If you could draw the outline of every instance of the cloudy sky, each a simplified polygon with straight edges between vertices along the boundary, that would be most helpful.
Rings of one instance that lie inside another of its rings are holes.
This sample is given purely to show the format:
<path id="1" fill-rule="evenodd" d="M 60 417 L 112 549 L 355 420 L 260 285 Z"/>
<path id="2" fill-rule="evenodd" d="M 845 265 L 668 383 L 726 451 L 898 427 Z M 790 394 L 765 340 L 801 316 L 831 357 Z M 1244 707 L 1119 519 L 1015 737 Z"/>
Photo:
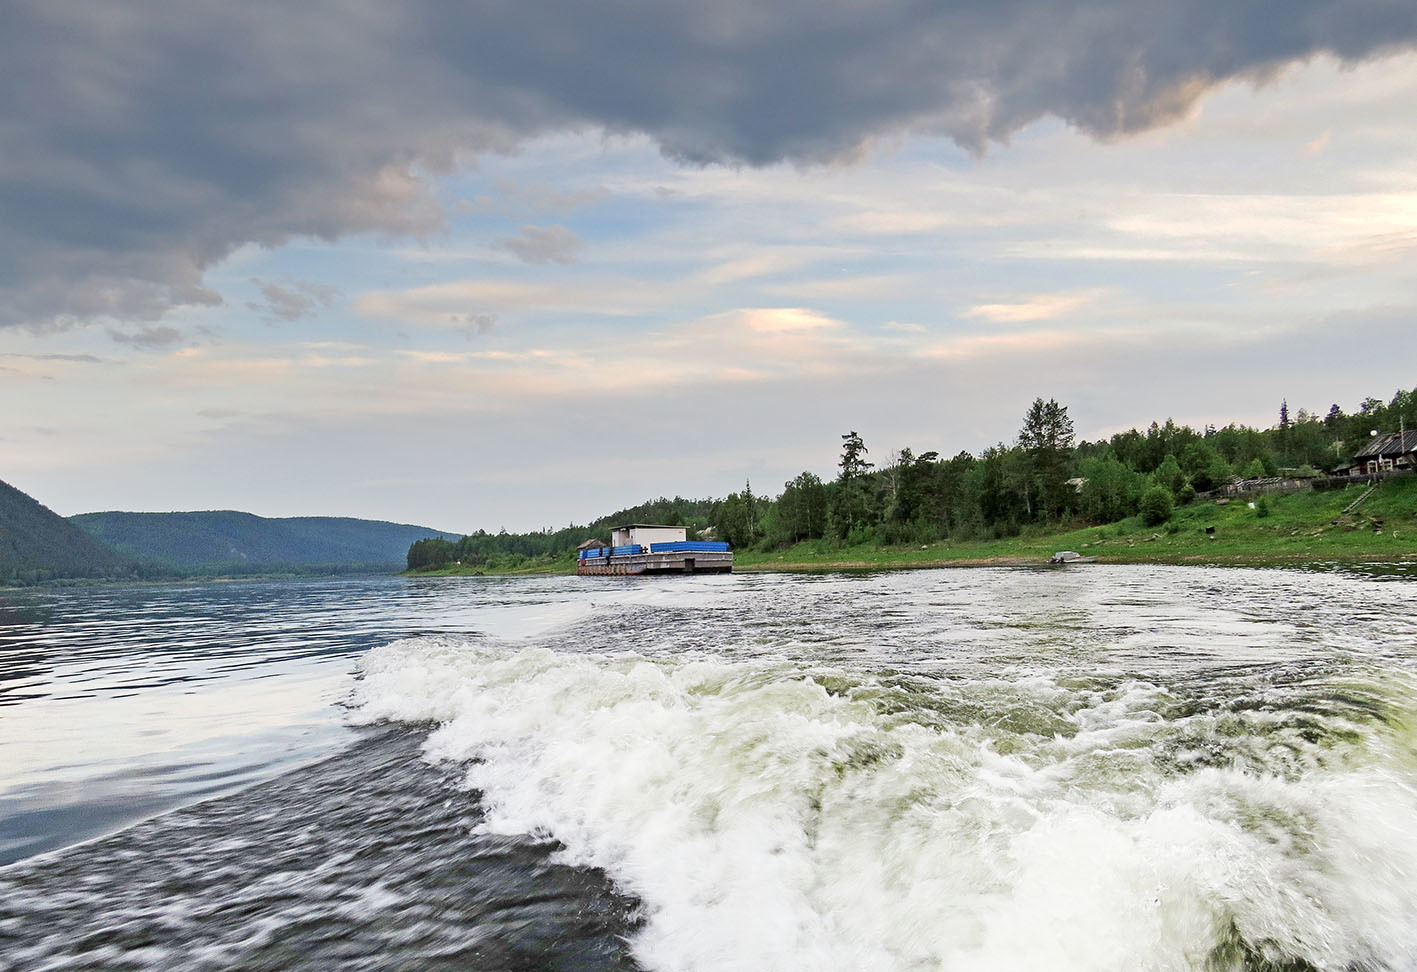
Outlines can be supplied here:
<path id="1" fill-rule="evenodd" d="M 877 460 L 903 446 L 952 454 L 1012 439 L 1033 397 L 1057 397 L 1088 439 L 1152 421 L 1272 424 L 1281 399 L 1316 412 L 1417 385 L 1417 5 L 1407 0 L 1168 0 L 769 0 L 441 3 L 10 0 L 0 25 L 0 476 L 61 512 L 235 508 L 267 515 L 330 514 L 401 520 L 457 531 L 559 527 L 661 494 L 722 495 L 748 480 L 765 493 L 804 469 L 831 476 L 842 431 L 859 430 Z"/>

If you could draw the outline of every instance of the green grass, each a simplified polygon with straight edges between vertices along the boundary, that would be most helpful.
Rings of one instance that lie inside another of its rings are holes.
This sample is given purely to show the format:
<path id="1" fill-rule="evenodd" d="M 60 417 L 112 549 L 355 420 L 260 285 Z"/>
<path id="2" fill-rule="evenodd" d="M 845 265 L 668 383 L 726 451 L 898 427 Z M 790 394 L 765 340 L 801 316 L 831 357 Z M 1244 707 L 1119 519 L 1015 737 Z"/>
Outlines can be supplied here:
<path id="1" fill-rule="evenodd" d="M 808 541 L 782 551 L 735 551 L 735 571 L 926 567 L 956 565 L 1040 563 L 1059 550 L 1071 550 L 1107 563 L 1149 563 L 1271 565 L 1417 560 L 1417 475 L 1385 481 L 1351 516 L 1341 514 L 1367 487 L 1356 485 L 1340 490 L 1267 495 L 1268 516 L 1248 506 L 1250 498 L 1221 502 L 1200 502 L 1176 509 L 1169 523 L 1147 528 L 1136 516 L 1109 525 L 1026 530 L 1021 536 L 996 540 L 944 541 L 922 546 L 843 545 L 825 541 Z M 472 568 L 455 565 L 409 576 L 568 574 L 576 572 L 573 554 L 556 559 L 502 566 Z M 1213 537 L 1205 532 L 1208 525 L 1216 528 Z"/>
<path id="2" fill-rule="evenodd" d="M 735 570 L 828 569 L 847 567 L 891 567 L 1040 562 L 1060 550 L 1073 550 L 1102 562 L 1250 564 L 1286 564 L 1417 559 L 1417 476 L 1384 482 L 1351 517 L 1340 513 L 1361 494 L 1363 488 L 1268 495 L 1269 516 L 1249 507 L 1247 498 L 1226 503 L 1202 502 L 1178 508 L 1166 525 L 1145 527 L 1137 516 L 1109 525 L 1024 533 L 1018 537 L 983 541 L 944 541 L 923 546 L 891 547 L 870 544 L 847 548 L 815 540 L 780 552 L 741 552 L 735 555 Z M 1213 537 L 1205 532 L 1208 525 L 1216 528 Z"/>
<path id="3" fill-rule="evenodd" d="M 479 566 L 451 564 L 441 568 L 402 572 L 399 576 L 422 577 L 472 576 L 483 576 L 487 575 L 502 576 L 551 574 L 572 574 L 576 572 L 577 556 L 573 551 L 556 557 L 545 556 L 527 559 L 504 558 Z"/>

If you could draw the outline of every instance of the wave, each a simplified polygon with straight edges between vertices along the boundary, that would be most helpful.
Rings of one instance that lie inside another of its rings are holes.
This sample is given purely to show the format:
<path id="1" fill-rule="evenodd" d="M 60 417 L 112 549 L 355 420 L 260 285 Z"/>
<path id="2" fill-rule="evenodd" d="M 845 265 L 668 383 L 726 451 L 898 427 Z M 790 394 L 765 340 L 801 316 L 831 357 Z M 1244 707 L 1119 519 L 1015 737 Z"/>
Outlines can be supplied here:
<path id="1" fill-rule="evenodd" d="M 355 699 L 361 721 L 437 722 L 423 750 L 428 760 L 460 764 L 464 787 L 481 795 L 484 832 L 554 837 L 567 863 L 600 868 L 644 903 L 645 920 L 633 943 L 638 962 L 662 970 L 1101 970 L 1413 968 L 1417 961 L 1417 756 L 1413 731 L 1417 682 L 1401 669 L 1346 672 L 1344 684 L 1309 676 L 1284 684 L 1229 674 L 1191 685 L 1047 670 L 1022 678 L 951 677 L 707 656 L 586 655 L 449 637 L 419 637 L 391 643 L 366 655 Z"/>

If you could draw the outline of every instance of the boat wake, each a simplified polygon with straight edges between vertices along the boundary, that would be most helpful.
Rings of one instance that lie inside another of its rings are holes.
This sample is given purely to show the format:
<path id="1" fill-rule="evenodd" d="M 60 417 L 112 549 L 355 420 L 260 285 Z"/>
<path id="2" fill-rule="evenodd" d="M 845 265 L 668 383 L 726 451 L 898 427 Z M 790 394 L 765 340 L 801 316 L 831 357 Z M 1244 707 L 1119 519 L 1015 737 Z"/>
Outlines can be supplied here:
<path id="1" fill-rule="evenodd" d="M 694 657 L 594 656 L 442 637 L 397 641 L 366 656 L 356 698 L 361 720 L 438 723 L 423 749 L 429 761 L 459 767 L 463 787 L 482 795 L 481 834 L 553 837 L 564 863 L 600 869 L 643 902 L 646 921 L 632 939 L 636 959 L 652 969 L 1099 970 L 1264 968 L 1409 969 L 1417 965 L 1417 751 L 1413 735 L 1417 683 L 1403 670 L 1374 670 L 1338 681 L 1259 668 L 1189 679 L 1087 678 L 1062 670 L 1001 679 Z"/>

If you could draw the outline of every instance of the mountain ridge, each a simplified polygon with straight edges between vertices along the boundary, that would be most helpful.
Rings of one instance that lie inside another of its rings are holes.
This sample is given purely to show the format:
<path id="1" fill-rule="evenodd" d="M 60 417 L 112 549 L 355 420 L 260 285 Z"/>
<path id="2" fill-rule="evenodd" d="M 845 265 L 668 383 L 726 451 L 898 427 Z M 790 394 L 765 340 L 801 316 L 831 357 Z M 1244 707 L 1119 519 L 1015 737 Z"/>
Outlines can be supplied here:
<path id="1" fill-rule="evenodd" d="M 0 583 L 29 583 L 59 578 L 124 576 L 136 573 L 138 565 L 16 487 L 0 480 Z"/>
<path id="2" fill-rule="evenodd" d="M 257 573 L 283 570 L 380 570 L 402 567 L 409 544 L 425 537 L 457 537 L 452 533 L 418 525 L 349 517 L 313 516 L 271 518 L 236 510 L 160 512 L 104 511 L 74 515 L 70 521 L 96 539 L 144 564 L 185 573 Z"/>

